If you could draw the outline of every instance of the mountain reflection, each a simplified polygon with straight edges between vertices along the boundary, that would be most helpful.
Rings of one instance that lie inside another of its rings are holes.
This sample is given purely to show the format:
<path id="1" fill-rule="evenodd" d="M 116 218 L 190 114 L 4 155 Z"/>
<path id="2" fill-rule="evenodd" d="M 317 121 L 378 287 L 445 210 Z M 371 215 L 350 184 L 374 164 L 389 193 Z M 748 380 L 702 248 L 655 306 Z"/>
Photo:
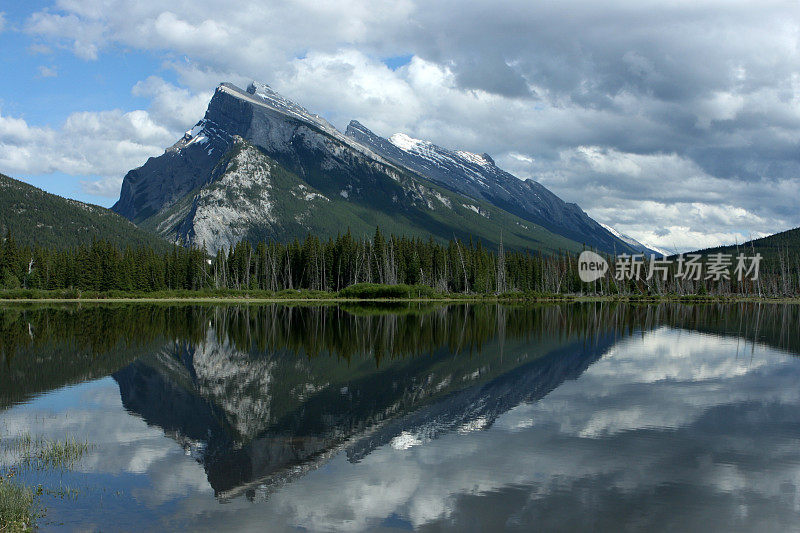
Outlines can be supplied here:
<path id="1" fill-rule="evenodd" d="M 617 336 L 615 323 L 599 324 L 594 308 L 566 320 L 559 307 L 455 306 L 388 313 L 378 309 L 343 310 L 335 307 L 291 308 L 276 306 L 251 308 L 215 308 L 208 316 L 206 337 L 198 343 L 174 342 L 115 373 L 125 408 L 142 416 L 148 423 L 158 425 L 202 461 L 214 491 L 224 499 L 244 492 L 264 494 L 316 467 L 343 449 L 353 461 L 410 430 L 429 439 L 452 429 L 488 427 L 496 417 L 521 402 L 536 400 L 566 380 L 577 376 L 606 350 Z"/>
<path id="2" fill-rule="evenodd" d="M 0 347 L 3 363 L 0 373 L 0 409 L 56 387 L 112 374 L 118 385 L 124 407 L 163 431 L 202 464 L 216 496 L 225 499 L 244 493 L 252 498 L 265 496 L 343 452 L 350 462 L 358 462 L 383 445 L 404 448 L 433 440 L 447 433 L 476 431 L 490 427 L 500 416 L 521 405 L 536 402 L 567 381 L 575 379 L 623 338 L 666 326 L 738 338 L 797 353 L 798 306 L 744 304 L 692 306 L 588 303 L 527 306 L 479 305 L 311 306 L 266 305 L 204 306 L 135 305 L 99 306 L 7 307 L 0 312 Z"/>

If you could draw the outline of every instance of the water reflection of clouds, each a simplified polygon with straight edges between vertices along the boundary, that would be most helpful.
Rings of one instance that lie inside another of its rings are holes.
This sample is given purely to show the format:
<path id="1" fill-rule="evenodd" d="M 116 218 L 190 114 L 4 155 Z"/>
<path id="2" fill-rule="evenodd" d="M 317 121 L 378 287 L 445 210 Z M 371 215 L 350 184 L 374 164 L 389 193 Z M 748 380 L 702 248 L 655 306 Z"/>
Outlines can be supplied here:
<path id="1" fill-rule="evenodd" d="M 250 503 L 242 497 L 222 506 L 212 498 L 203 469 L 158 427 L 149 427 L 138 416 L 122 416 L 118 389 L 109 378 L 83 388 L 85 408 L 72 407 L 62 416 L 30 428 L 30 413 L 18 408 L 6 414 L 11 426 L 37 432 L 46 427 L 49 435 L 80 434 L 99 445 L 81 467 L 88 472 L 135 472 L 147 475 L 148 488 L 133 491 L 137 504 L 152 507 L 177 498 L 163 524 L 201 530 L 225 530 L 235 523 L 238 530 L 289 529 L 299 527 L 314 530 L 358 530 L 380 526 L 389 516 L 421 529 L 487 529 L 485 519 L 508 528 L 594 528 L 701 529 L 710 523 L 731 528 L 777 530 L 792 526 L 800 509 L 800 448 L 800 360 L 761 345 L 743 347 L 734 339 L 664 328 L 621 341 L 575 381 L 568 381 L 537 403 L 517 406 L 499 418 L 489 430 L 456 432 L 412 446 L 383 446 L 353 465 L 342 453 L 326 465 L 279 489 L 265 502 Z"/>
<path id="2" fill-rule="evenodd" d="M 222 507 L 196 494 L 181 502 L 176 521 L 190 517 L 191 527 L 211 531 L 235 522 L 244 530 L 260 530 L 266 522 L 276 529 L 299 527 L 315 530 L 359 530 L 380 526 L 390 516 L 417 528 L 466 530 L 488 528 L 489 522 L 508 528 L 594 528 L 703 529 L 711 523 L 742 529 L 781 530 L 792 525 L 800 509 L 800 451 L 796 446 L 800 423 L 800 361 L 758 344 L 745 354 L 735 340 L 664 328 L 620 343 L 578 379 L 564 384 L 538 403 L 519 406 L 501 417 L 490 430 L 451 434 L 411 447 L 386 445 L 352 465 L 341 455 L 320 469 L 284 487 L 264 502 L 252 505 L 241 499 Z"/>
<path id="3" fill-rule="evenodd" d="M 556 424 L 562 433 L 593 437 L 646 428 L 677 428 L 689 424 L 704 412 L 715 406 L 757 399 L 762 402 L 800 403 L 800 388 L 796 387 L 798 380 L 799 361 L 760 344 L 744 349 L 735 338 L 727 338 L 662 328 L 639 338 L 633 337 L 620 342 L 576 381 L 565 383 L 541 401 L 512 410 L 495 425 L 514 425 L 514 419 L 532 419 Z"/>
<path id="4" fill-rule="evenodd" d="M 147 425 L 140 417 L 127 414 L 121 403 L 118 385 L 110 377 L 51 392 L 41 408 L 36 401 L 3 413 L 3 425 L 8 437 L 27 434 L 52 440 L 62 440 L 68 436 L 87 441 L 94 446 L 74 468 L 77 472 L 96 474 L 144 474 L 150 481 L 148 489 L 134 489 L 134 496 L 152 506 L 195 491 L 211 493 L 202 465 L 184 455 L 183 451 L 175 441 L 165 436 L 162 428 Z M 54 412 L 50 406 L 67 405 L 63 411 Z"/>
<path id="5" fill-rule="evenodd" d="M 276 494 L 270 502 L 296 517 L 294 523 L 316 529 L 361 529 L 395 512 L 418 527 L 435 520 L 440 527 L 470 524 L 459 521 L 459 513 L 470 514 L 470 506 L 505 505 L 498 494 L 511 489 L 527 493 L 508 517 L 528 526 L 546 518 L 545 507 L 586 515 L 585 527 L 614 511 L 625 517 L 622 507 L 640 504 L 643 524 L 652 516 L 662 520 L 648 525 L 663 528 L 678 525 L 662 512 L 671 506 L 690 503 L 699 507 L 687 514 L 676 512 L 672 516 L 691 528 L 707 525 L 701 518 L 733 526 L 760 525 L 773 530 L 794 519 L 800 508 L 800 451 L 796 447 L 800 417 L 800 363 L 788 355 L 758 345 L 737 357 L 737 340 L 663 329 L 621 342 L 577 380 L 565 383 L 538 403 L 520 406 L 498 419 L 491 431 L 447 436 L 420 446 L 399 450 L 384 446 L 354 466 L 338 461 L 328 467 L 342 476 L 313 474 Z M 332 482 L 338 488 L 321 502 L 311 502 L 304 494 L 325 494 L 325 484 Z M 331 522 L 331 517 L 344 515 L 358 518 Z M 564 513 L 562 525 L 573 519 Z M 681 502 L 689 494 L 693 502 Z"/>

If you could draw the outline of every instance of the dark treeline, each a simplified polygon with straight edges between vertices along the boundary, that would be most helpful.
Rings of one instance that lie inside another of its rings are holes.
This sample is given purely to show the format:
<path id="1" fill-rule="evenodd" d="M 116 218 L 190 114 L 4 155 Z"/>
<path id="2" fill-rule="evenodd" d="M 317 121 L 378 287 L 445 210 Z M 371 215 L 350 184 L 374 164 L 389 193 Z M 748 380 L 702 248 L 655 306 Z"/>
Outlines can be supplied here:
<path id="1" fill-rule="evenodd" d="M 436 305 L 405 303 L 390 308 L 369 306 L 217 305 L 185 305 L 142 304 L 27 306 L 13 305 L 0 308 L 0 408 L 44 390 L 108 375 L 146 354 L 159 353 L 173 345 L 196 346 L 209 341 L 209 332 L 215 342 L 261 357 L 278 351 L 309 358 L 329 356 L 348 361 L 371 357 L 380 368 L 385 362 L 411 358 L 444 350 L 450 353 L 480 354 L 487 345 L 519 341 L 538 348 L 576 340 L 589 343 L 608 336 L 622 337 L 666 325 L 762 343 L 800 354 L 797 332 L 800 315 L 799 306 L 745 302 L 730 304 L 687 305 L 675 303 L 636 305 L 613 302 L 587 302 L 531 305 L 474 304 Z"/>
<path id="2" fill-rule="evenodd" d="M 529 252 L 495 253 L 474 242 L 464 243 L 455 239 L 445 246 L 431 240 L 391 236 L 386 238 L 378 228 L 373 239 L 354 239 L 350 233 L 325 241 L 313 236 L 289 243 L 261 242 L 254 246 L 245 240 L 210 257 L 203 249 L 174 247 L 171 252 L 160 253 L 146 247 L 122 249 L 102 240 L 62 251 L 38 247 L 19 246 L 11 234 L 5 239 L 0 250 L 0 280 L 3 288 L 147 291 L 222 289 L 278 291 L 289 289 L 336 291 L 357 283 L 424 285 L 440 292 L 475 293 L 505 292 L 509 290 L 561 292 L 567 282 L 569 256 L 543 256 Z"/>
<path id="3" fill-rule="evenodd" d="M 545 255 L 537 252 L 489 250 L 479 242 L 454 240 L 445 245 L 431 239 L 385 236 L 377 229 L 373 239 L 355 239 L 349 232 L 327 241 L 312 236 L 289 243 L 261 242 L 256 245 L 243 241 L 212 256 L 202 249 L 174 247 L 170 252 L 160 252 L 148 247 L 121 248 L 103 240 L 64 250 L 19 245 L 10 234 L 0 244 L 0 288 L 5 289 L 152 292 L 181 290 L 196 291 L 222 290 L 265 291 L 305 290 L 335 292 L 356 284 L 405 285 L 426 287 L 438 293 L 482 294 L 527 293 L 545 294 L 656 295 L 716 295 L 795 296 L 800 294 L 800 257 L 781 256 L 781 260 L 764 262 L 759 281 L 730 279 L 706 280 L 644 278 L 618 281 L 611 274 L 589 285 L 579 280 L 576 256 L 566 253 Z"/>
<path id="4" fill-rule="evenodd" d="M 765 343 L 795 353 L 800 353 L 800 338 L 796 335 L 800 317 L 800 306 L 754 302 L 716 303 L 699 306 L 669 302 L 645 305 L 598 301 L 571 303 L 545 303 L 534 305 L 510 305 L 494 303 L 460 304 L 425 304 L 410 302 L 394 305 L 286 305 L 102 304 L 82 306 L 70 304 L 49 306 L 13 305 L 0 308 L 0 369 L 10 368 L 18 351 L 51 349 L 57 345 L 91 359 L 100 355 L 127 349 L 146 348 L 177 342 L 195 345 L 207 341 L 210 329 L 218 343 L 233 345 L 237 350 L 263 353 L 285 351 L 310 357 L 327 354 L 347 359 L 357 356 L 370 356 L 377 360 L 412 357 L 442 349 L 452 353 L 480 352 L 483 345 L 497 338 L 539 342 L 546 338 L 562 339 L 579 338 L 587 340 L 612 333 L 624 336 L 666 325 Z"/>

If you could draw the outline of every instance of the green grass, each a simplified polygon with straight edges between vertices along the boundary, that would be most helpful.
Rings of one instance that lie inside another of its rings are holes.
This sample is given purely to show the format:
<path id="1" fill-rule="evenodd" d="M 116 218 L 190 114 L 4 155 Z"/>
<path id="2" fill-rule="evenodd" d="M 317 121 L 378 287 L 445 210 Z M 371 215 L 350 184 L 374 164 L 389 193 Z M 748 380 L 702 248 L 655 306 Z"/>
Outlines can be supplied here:
<path id="1" fill-rule="evenodd" d="M 342 298 L 365 299 L 402 299 L 425 298 L 431 298 L 439 296 L 432 288 L 421 285 L 408 285 L 402 284 L 392 285 L 388 285 L 368 283 L 358 283 L 339 291 L 338 295 Z"/>
<path id="2" fill-rule="evenodd" d="M 4 450 L 18 456 L 18 462 L 17 466 L 21 469 L 29 469 L 42 471 L 47 470 L 67 470 L 73 468 L 93 446 L 72 436 L 66 436 L 64 440 L 51 440 L 40 437 L 35 438 L 26 432 L 8 443 L 3 442 L 2 446 Z"/>
<path id="3" fill-rule="evenodd" d="M 282 291 L 222 289 L 144 291 L 83 291 L 72 289 L 44 290 L 34 289 L 0 289 L 0 301 L 43 300 L 124 301 L 128 300 L 199 301 L 213 301 L 217 302 L 232 301 L 283 301 L 287 302 L 314 301 L 322 302 L 387 300 L 404 301 L 452 301 L 475 302 L 481 301 L 526 302 L 575 301 L 593 300 L 629 302 L 644 301 L 718 302 L 725 301 L 797 301 L 797 298 L 777 298 L 737 295 L 722 295 L 694 294 L 690 295 L 662 294 L 588 295 L 533 292 L 508 292 L 500 294 L 486 293 L 439 293 L 430 287 L 419 285 L 391 285 L 359 283 L 338 291 L 300 290 L 286 289 Z"/>
<path id="4" fill-rule="evenodd" d="M 31 531 L 35 525 L 37 514 L 35 508 L 35 495 L 33 490 L 29 487 L 12 482 L 9 477 L 0 475 L 0 533 L 13 532 Z"/>
<path id="5" fill-rule="evenodd" d="M 420 285 L 392 285 L 368 283 L 359 283 L 338 291 L 330 291 L 285 289 L 281 291 L 222 289 L 144 291 L 83 291 L 72 289 L 44 290 L 32 289 L 0 289 L 0 300 L 164 300 L 262 300 L 281 301 L 316 300 L 320 301 L 353 300 L 450 300 L 477 301 L 512 300 L 572 300 L 576 295 L 527 292 L 509 292 L 498 295 L 490 293 L 441 293 L 428 286 Z"/>
<path id="6" fill-rule="evenodd" d="M 38 289 L 8 289 L 0 291 L 0 300 L 46 299 L 63 300 L 75 300 L 160 299 L 211 299 L 220 298 L 263 299 L 284 299 L 288 300 L 305 299 L 329 299 L 336 296 L 336 293 L 310 290 L 284 290 L 276 292 L 261 290 L 215 289 L 187 290 L 139 291 L 122 291 L 118 290 L 102 291 L 84 291 L 73 289 L 42 290 Z"/>
<path id="7" fill-rule="evenodd" d="M 95 446 L 67 435 L 64 440 L 52 440 L 39 437 L 35 438 L 26 433 L 13 438 L 0 440 L 2 451 L 16 458 L 14 466 L 0 468 L 0 533 L 35 530 L 37 520 L 41 515 L 36 498 L 46 492 L 57 495 L 58 491 L 45 490 L 40 484 L 36 489 L 12 480 L 21 472 L 27 470 L 42 471 L 64 471 L 75 467 L 84 455 Z M 73 495 L 72 490 L 69 495 Z"/>

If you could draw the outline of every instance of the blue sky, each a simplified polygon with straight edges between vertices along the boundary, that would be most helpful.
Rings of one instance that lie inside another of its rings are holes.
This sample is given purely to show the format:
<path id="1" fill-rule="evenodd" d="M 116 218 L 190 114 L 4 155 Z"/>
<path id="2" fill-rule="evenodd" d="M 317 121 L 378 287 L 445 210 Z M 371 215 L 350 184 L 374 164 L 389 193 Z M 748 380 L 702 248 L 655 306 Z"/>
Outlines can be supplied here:
<path id="1" fill-rule="evenodd" d="M 382 136 L 402 132 L 452 148 L 489 153 L 499 165 L 523 179 L 534 178 L 567 201 L 576 202 L 594 218 L 653 246 L 684 249 L 738 241 L 800 225 L 800 27 L 796 2 L 713 0 L 664 3 L 614 0 L 605 3 L 510 0 L 500 9 L 492 3 L 468 0 L 329 0 L 280 2 L 249 0 L 175 0 L 168 5 L 152 0 L 49 0 L 0 3 L 0 171 L 55 193 L 108 206 L 115 202 L 123 175 L 172 144 L 201 117 L 216 84 L 225 81 L 243 85 L 256 78 L 341 127 L 354 118 Z"/>
<path id="2" fill-rule="evenodd" d="M 165 80 L 176 81 L 174 73 L 161 67 L 163 60 L 160 55 L 123 46 L 112 46 L 94 60 L 80 58 L 61 44 L 25 32 L 26 22 L 32 13 L 51 6 L 53 2 L 14 2 L 2 8 L 4 15 L 4 31 L 0 33 L 0 72 L 4 73 L 0 78 L 0 113 L 24 120 L 30 126 L 57 128 L 75 111 L 128 110 L 140 109 L 147 106 L 149 98 L 134 95 L 131 90 L 136 83 L 154 73 L 159 73 Z M 91 174 L 68 174 L 64 172 L 55 171 L 45 173 L 13 174 L 18 178 L 55 194 L 110 207 L 116 198 L 89 193 L 81 185 L 81 181 L 98 177 Z M 69 143 L 71 139 L 65 138 L 62 142 Z"/>

